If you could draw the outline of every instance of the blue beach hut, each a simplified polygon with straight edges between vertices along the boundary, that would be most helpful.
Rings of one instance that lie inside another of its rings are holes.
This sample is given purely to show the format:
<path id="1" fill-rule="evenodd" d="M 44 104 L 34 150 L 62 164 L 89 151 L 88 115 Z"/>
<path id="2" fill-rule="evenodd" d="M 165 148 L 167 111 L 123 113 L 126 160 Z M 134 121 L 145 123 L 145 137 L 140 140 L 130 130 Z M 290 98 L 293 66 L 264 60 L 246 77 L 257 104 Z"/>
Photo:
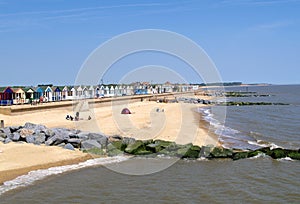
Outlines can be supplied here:
<path id="1" fill-rule="evenodd" d="M 2 87 L 1 89 L 0 87 L 0 105 L 12 105 L 13 103 L 13 95 L 14 91 L 9 87 L 5 87 L 7 88 Z"/>

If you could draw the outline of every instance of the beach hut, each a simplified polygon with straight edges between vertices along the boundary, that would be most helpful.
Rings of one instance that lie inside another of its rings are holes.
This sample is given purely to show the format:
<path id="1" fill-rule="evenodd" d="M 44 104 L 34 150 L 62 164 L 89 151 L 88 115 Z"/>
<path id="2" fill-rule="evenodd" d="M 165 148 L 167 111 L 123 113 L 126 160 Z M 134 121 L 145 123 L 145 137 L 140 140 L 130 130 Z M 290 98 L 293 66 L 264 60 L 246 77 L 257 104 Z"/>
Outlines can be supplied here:
<path id="1" fill-rule="evenodd" d="M 83 98 L 89 98 L 89 91 L 87 87 L 85 85 L 82 90 Z"/>
<path id="2" fill-rule="evenodd" d="M 79 100 L 79 98 L 83 98 L 83 90 L 81 86 L 78 86 L 74 89 L 76 89 L 76 96 Z"/>
<path id="3" fill-rule="evenodd" d="M 33 98 L 34 100 L 38 100 L 42 98 L 43 98 L 44 94 L 44 89 L 41 87 L 36 87 L 35 89 L 34 87 L 34 91 Z"/>
<path id="4" fill-rule="evenodd" d="M 114 96 L 115 92 L 115 89 L 113 85 L 112 84 L 110 88 L 110 92 L 109 96 Z"/>
<path id="5" fill-rule="evenodd" d="M 21 88 L 15 87 L 11 90 L 13 90 L 13 104 L 24 104 L 26 99 L 25 91 Z"/>
<path id="6" fill-rule="evenodd" d="M 34 99 L 34 95 L 35 91 L 34 89 L 30 87 L 27 87 L 23 89 L 25 92 L 25 103 L 31 103 Z"/>
<path id="7" fill-rule="evenodd" d="M 96 91 L 95 92 L 96 89 L 97 88 L 91 85 L 88 90 L 88 91 L 89 98 L 93 98 L 97 95 L 95 93 Z"/>
<path id="8" fill-rule="evenodd" d="M 51 102 L 53 98 L 53 91 L 51 87 L 49 86 L 47 86 L 44 92 L 45 93 L 44 98 L 45 101 L 47 102 Z"/>
<path id="9" fill-rule="evenodd" d="M 104 91 L 104 95 L 105 97 L 109 97 L 110 95 L 110 90 L 108 86 L 105 86 Z"/>
<path id="10" fill-rule="evenodd" d="M 52 90 L 52 94 L 53 92 L 52 97 L 52 101 L 61 101 L 62 99 L 62 92 L 61 87 L 57 86 L 58 87 L 53 87 L 51 88 Z"/>
<path id="11" fill-rule="evenodd" d="M 69 95 L 69 91 L 70 91 L 68 86 L 64 86 L 62 90 L 61 89 L 62 93 L 61 92 L 62 96 L 62 100 L 67 100 Z"/>
<path id="12" fill-rule="evenodd" d="M 8 87 L 1 87 L 0 90 L 0 105 L 12 105 L 13 103 L 13 92 L 14 92 L 12 88 Z"/>

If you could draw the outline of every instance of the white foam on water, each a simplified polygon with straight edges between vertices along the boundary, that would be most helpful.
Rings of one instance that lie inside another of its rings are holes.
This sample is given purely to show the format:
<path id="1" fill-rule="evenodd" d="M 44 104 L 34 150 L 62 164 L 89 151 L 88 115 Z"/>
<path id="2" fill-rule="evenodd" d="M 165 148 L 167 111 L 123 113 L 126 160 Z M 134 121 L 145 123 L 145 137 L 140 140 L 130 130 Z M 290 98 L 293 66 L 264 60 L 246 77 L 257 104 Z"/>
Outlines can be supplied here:
<path id="1" fill-rule="evenodd" d="M 82 168 L 94 166 L 103 165 L 114 163 L 118 163 L 129 159 L 129 157 L 121 156 L 116 156 L 114 157 L 110 157 L 91 159 L 77 164 L 62 166 L 47 168 L 49 169 L 44 169 L 32 171 L 25 175 L 20 176 L 12 180 L 4 182 L 2 186 L 0 186 L 0 195 L 6 192 L 20 187 L 24 187 L 30 185 L 31 185 L 36 181 L 44 179 L 49 176 L 53 175 L 62 174 L 62 173 L 74 170 L 82 169 Z"/>
<path id="2" fill-rule="evenodd" d="M 277 161 L 296 161 L 294 160 L 293 159 L 289 157 L 284 157 L 286 158 L 277 159 Z"/>

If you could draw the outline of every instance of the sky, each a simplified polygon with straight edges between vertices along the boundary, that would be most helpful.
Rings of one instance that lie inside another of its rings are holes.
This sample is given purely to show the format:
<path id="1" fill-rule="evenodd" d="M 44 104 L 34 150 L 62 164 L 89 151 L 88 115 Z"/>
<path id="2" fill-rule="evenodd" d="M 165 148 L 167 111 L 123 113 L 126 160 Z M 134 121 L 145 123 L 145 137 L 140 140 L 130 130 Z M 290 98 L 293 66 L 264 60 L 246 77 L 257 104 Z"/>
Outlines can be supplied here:
<path id="1" fill-rule="evenodd" d="M 215 65 L 223 82 L 239 81 L 246 83 L 300 84 L 300 11 L 300 0 L 194 0 L 178 1 L 174 0 L 136 1 L 125 0 L 121 1 L 79 0 L 0 0 L 0 86 L 48 84 L 65 85 L 74 84 L 80 69 L 93 51 L 104 43 L 119 35 L 141 29 L 159 29 L 173 32 L 182 35 L 196 43 L 203 49 Z M 122 81 L 146 80 L 154 82 L 172 81 L 179 82 L 201 83 L 203 79 L 193 69 L 176 57 L 153 51 L 148 51 L 127 56 L 114 63 L 109 70 L 99 81 L 106 83 L 116 83 Z"/>

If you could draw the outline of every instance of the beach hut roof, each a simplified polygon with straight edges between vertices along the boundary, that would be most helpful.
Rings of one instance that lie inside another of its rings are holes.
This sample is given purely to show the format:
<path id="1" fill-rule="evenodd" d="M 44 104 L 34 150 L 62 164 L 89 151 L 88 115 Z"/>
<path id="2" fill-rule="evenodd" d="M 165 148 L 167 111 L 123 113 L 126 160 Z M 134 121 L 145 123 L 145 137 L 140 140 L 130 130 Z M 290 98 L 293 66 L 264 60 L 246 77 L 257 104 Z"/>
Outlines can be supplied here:
<path id="1" fill-rule="evenodd" d="M 37 87 L 33 89 L 36 91 L 34 92 L 43 93 L 44 91 L 45 90 L 41 87 Z"/>
<path id="2" fill-rule="evenodd" d="M 12 89 L 14 93 L 24 93 L 25 91 L 21 88 L 16 87 Z"/>
<path id="3" fill-rule="evenodd" d="M 25 87 L 23 90 L 26 92 L 31 93 L 35 92 L 34 88 L 32 87 Z"/>
<path id="4" fill-rule="evenodd" d="M 49 85 L 48 88 L 47 86 L 45 90 L 44 88 L 45 92 L 52 92 L 53 91 Z"/>

